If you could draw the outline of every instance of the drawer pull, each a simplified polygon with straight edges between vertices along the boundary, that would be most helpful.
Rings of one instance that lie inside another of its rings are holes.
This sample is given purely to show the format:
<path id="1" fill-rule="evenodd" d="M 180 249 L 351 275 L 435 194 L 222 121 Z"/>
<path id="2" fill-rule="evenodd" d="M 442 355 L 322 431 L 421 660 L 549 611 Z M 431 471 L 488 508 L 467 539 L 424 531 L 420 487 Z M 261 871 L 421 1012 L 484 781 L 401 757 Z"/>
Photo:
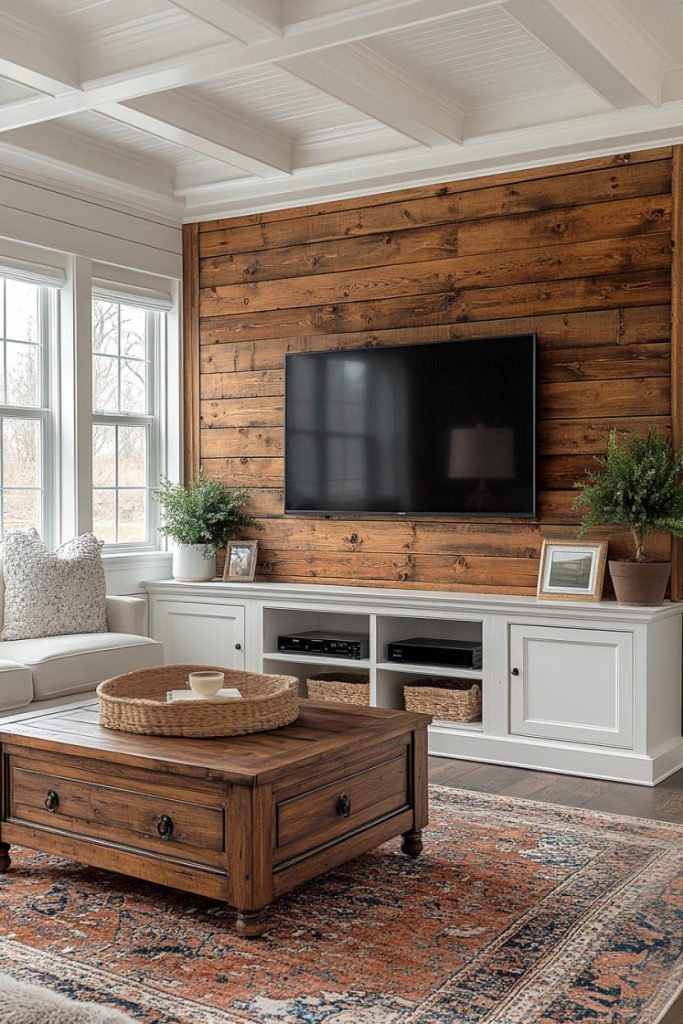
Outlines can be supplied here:
<path id="1" fill-rule="evenodd" d="M 160 836 L 163 841 L 169 841 L 173 838 L 174 826 L 173 820 L 168 815 L 164 815 L 160 817 L 157 825 L 157 829 Z"/>
<path id="2" fill-rule="evenodd" d="M 338 814 L 344 818 L 348 818 L 351 813 L 351 802 L 350 798 L 347 794 L 343 794 L 338 797 L 336 808 Z"/>
<path id="3" fill-rule="evenodd" d="M 58 794 L 54 789 L 50 789 L 44 802 L 44 805 L 48 813 L 55 813 L 59 804 L 59 799 Z"/>

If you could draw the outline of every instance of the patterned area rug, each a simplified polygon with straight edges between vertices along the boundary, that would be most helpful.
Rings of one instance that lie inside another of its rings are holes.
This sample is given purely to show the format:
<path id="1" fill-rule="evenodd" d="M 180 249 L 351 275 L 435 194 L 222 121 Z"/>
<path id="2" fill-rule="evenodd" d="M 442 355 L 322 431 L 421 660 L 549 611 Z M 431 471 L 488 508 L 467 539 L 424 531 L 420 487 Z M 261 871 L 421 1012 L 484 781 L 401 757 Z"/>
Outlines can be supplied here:
<path id="1" fill-rule="evenodd" d="M 68 995 L 109 1004 L 148 1024 L 541 1024 L 657 1024 L 683 985 L 683 827 L 433 786 L 425 853 L 416 862 L 401 856 L 395 842 L 291 893 L 272 907 L 272 927 L 261 940 L 238 939 L 231 930 L 233 912 L 212 902 L 16 848 L 11 872 L 0 878 L 0 968 L 17 979 L 48 985 Z"/>

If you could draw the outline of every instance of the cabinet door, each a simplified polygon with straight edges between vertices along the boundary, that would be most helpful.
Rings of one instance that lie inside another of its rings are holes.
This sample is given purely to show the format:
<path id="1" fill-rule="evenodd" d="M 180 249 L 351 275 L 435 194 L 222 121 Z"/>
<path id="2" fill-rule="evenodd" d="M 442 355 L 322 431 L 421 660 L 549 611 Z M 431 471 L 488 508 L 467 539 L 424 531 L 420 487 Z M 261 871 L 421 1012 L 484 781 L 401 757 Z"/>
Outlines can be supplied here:
<path id="1" fill-rule="evenodd" d="M 591 629 L 512 625 L 510 631 L 510 724 L 512 734 L 627 748 L 633 746 L 633 637 L 632 633 Z"/>
<path id="2" fill-rule="evenodd" d="M 243 669 L 245 653 L 245 610 L 243 605 L 219 603 L 185 602 L 160 599 L 152 601 L 152 620 L 154 636 L 164 644 L 166 663 L 214 664 L 228 668 Z"/>

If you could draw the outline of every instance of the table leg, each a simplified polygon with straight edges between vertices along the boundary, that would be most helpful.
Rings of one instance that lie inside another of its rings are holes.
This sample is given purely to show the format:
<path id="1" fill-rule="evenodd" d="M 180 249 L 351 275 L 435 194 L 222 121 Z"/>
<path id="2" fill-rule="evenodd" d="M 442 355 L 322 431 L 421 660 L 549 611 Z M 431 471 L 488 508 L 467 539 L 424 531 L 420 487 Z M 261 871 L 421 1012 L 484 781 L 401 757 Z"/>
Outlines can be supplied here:
<path id="1" fill-rule="evenodd" d="M 414 858 L 418 857 L 423 850 L 422 834 L 422 830 L 410 830 L 402 834 L 402 841 L 401 848 L 402 852 Z"/>
<path id="2" fill-rule="evenodd" d="M 0 842 L 0 873 L 4 873 L 8 871 L 11 865 L 10 848 L 10 844 L 2 842 Z"/>
<path id="3" fill-rule="evenodd" d="M 267 906 L 257 910 L 238 910 L 235 928 L 237 933 L 243 937 L 252 938 L 260 937 L 266 929 L 268 923 Z"/>

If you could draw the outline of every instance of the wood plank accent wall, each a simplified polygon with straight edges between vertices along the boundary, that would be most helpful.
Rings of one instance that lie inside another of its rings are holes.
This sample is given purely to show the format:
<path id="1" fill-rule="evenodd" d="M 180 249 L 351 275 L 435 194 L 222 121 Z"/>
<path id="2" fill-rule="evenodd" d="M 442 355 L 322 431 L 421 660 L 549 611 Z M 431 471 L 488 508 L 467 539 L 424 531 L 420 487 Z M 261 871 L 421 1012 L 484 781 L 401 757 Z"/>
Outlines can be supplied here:
<path id="1" fill-rule="evenodd" d="M 680 219 L 680 203 L 672 199 L 672 174 L 680 179 L 680 154 L 666 148 L 296 209 L 186 226 L 186 389 L 188 473 L 201 464 L 207 474 L 253 489 L 252 507 L 264 527 L 260 534 L 260 576 L 274 580 L 534 594 L 542 538 L 575 536 L 572 483 L 604 449 L 608 428 L 672 430 L 672 218 Z M 285 353 L 486 336 L 536 331 L 539 339 L 539 515 L 536 522 L 283 517 L 283 369 Z M 680 388 L 680 324 L 674 331 L 675 388 Z M 655 538 L 651 554 L 665 559 L 672 551 L 668 537 Z M 612 538 L 611 554 L 630 556 L 628 536 Z M 680 399 L 676 391 L 674 434 L 680 438 Z M 681 586 L 680 556 L 674 551 L 676 596 Z M 683 267 L 674 270 L 681 283 Z"/>

